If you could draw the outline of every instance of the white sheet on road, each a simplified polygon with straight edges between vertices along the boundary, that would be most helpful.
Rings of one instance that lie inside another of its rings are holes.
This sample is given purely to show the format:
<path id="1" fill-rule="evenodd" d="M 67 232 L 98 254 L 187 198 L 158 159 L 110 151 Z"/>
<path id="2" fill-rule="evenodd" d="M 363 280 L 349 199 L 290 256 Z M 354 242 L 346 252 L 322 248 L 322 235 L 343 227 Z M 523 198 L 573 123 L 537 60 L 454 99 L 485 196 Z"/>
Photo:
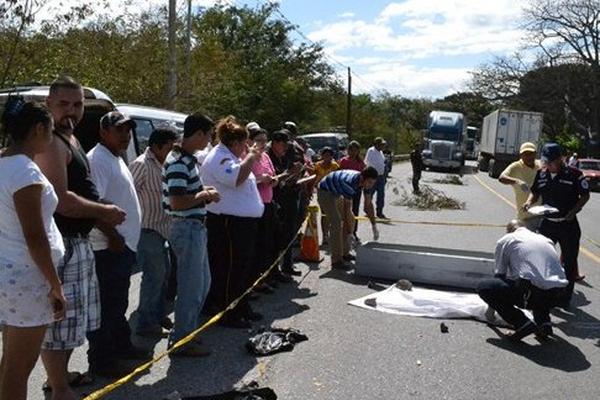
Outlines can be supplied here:
<path id="1" fill-rule="evenodd" d="M 392 314 L 401 315 L 444 319 L 471 318 L 484 322 L 488 322 L 498 325 L 506 325 L 496 312 L 492 321 L 486 319 L 487 304 L 476 294 L 445 291 L 414 287 L 409 291 L 403 291 L 392 285 L 387 289 L 349 302 L 348 304 L 363 308 Z M 365 304 L 365 299 L 376 299 L 376 307 L 372 307 Z M 529 317 L 529 312 L 525 311 Z"/>

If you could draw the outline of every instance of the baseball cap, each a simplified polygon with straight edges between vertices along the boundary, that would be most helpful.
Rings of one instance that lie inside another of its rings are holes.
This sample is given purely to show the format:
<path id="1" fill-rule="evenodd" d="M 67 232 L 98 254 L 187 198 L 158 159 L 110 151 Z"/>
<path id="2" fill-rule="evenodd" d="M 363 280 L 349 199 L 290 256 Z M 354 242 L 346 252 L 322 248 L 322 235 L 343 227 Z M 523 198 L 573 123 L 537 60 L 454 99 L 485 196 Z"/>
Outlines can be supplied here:
<path id="1" fill-rule="evenodd" d="M 560 146 L 556 143 L 551 142 L 545 144 L 542 149 L 541 154 L 541 160 L 546 163 L 554 161 L 561 157 L 561 150 Z"/>
<path id="2" fill-rule="evenodd" d="M 525 142 L 521 145 L 519 154 L 521 154 L 525 152 L 536 152 L 536 145 L 530 142 Z"/>
<path id="3" fill-rule="evenodd" d="M 291 134 L 296 135 L 297 135 L 298 131 L 297 126 L 294 122 L 290 121 L 286 121 L 283 125 L 284 128 L 288 130 Z"/>
<path id="4" fill-rule="evenodd" d="M 100 125 L 102 129 L 107 129 L 114 126 L 120 126 L 124 124 L 129 123 L 130 127 L 134 129 L 137 125 L 134 120 L 133 120 L 124 114 L 118 111 L 111 111 L 104 115 L 100 120 Z"/>
<path id="5" fill-rule="evenodd" d="M 289 140 L 289 134 L 287 130 L 283 129 L 283 130 L 276 131 L 272 133 L 271 138 L 272 142 L 288 142 Z"/>
<path id="6" fill-rule="evenodd" d="M 320 152 L 321 156 L 327 152 L 329 152 L 332 156 L 334 153 L 332 148 L 328 146 L 323 146 L 325 147 L 321 148 Z"/>

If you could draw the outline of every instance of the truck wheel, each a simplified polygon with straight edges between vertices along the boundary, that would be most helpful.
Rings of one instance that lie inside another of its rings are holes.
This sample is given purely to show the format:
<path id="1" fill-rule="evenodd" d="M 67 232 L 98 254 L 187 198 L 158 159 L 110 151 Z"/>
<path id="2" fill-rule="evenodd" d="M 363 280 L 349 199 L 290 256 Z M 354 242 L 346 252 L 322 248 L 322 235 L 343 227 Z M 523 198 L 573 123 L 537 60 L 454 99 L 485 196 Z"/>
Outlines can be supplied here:
<path id="1" fill-rule="evenodd" d="M 501 167 L 500 163 L 496 162 L 496 160 L 490 160 L 489 165 L 489 169 L 488 174 L 491 178 L 498 179 L 501 173 Z"/>
<path id="2" fill-rule="evenodd" d="M 483 172 L 487 172 L 489 168 L 489 159 L 485 157 L 480 157 L 478 162 L 478 166 L 479 170 Z"/>

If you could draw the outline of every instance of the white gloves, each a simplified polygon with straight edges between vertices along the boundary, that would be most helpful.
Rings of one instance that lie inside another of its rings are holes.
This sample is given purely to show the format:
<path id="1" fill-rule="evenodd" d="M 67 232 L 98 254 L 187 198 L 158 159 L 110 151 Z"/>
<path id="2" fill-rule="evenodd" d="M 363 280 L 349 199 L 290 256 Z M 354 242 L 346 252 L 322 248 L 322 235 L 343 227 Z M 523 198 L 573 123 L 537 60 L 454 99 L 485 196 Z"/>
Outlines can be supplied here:
<path id="1" fill-rule="evenodd" d="M 372 224 L 373 239 L 374 241 L 378 241 L 379 237 L 379 232 L 377 227 L 376 224 Z"/>

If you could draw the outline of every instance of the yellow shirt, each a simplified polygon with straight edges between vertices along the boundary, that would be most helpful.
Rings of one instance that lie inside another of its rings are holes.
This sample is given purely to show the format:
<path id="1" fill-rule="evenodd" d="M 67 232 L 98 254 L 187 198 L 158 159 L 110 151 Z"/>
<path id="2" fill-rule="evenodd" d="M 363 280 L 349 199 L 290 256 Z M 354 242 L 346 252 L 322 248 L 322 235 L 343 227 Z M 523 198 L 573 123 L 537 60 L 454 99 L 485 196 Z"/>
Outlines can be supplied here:
<path id="1" fill-rule="evenodd" d="M 329 166 L 325 167 L 323 161 L 320 161 L 315 164 L 314 173 L 315 171 L 316 178 L 315 183 L 318 184 L 325 176 L 331 172 L 339 169 L 340 168 L 338 163 L 337 162 L 332 160 L 332 161 Z"/>
<path id="2" fill-rule="evenodd" d="M 536 160 L 533 168 L 526 166 L 521 159 L 512 163 L 502 172 L 501 177 L 504 176 L 520 180 L 526 183 L 530 189 L 532 186 L 537 172 L 541 167 L 539 160 Z M 522 206 L 528 199 L 530 192 L 523 191 L 520 185 L 512 185 L 515 193 L 517 211 L 517 215 L 520 220 L 527 219 L 531 215 L 527 212 L 522 210 Z M 539 201 L 535 204 L 539 204 Z"/>

